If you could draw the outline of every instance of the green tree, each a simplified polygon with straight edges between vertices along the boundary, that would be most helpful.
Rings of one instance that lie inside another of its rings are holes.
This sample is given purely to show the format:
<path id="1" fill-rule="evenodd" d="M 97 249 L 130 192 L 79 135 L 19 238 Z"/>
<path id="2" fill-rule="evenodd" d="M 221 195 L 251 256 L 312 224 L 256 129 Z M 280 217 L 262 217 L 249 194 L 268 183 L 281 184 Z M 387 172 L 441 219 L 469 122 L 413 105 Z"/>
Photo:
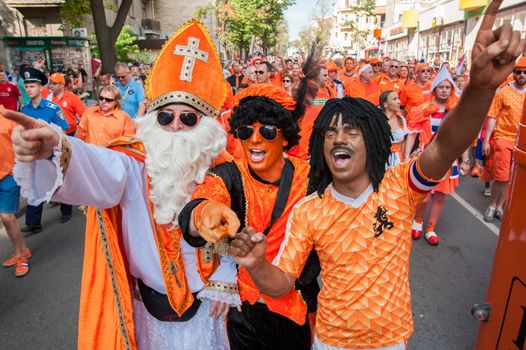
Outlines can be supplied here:
<path id="1" fill-rule="evenodd" d="M 91 13 L 90 0 L 66 0 L 63 5 L 60 14 L 60 16 L 63 22 L 62 28 L 67 30 L 72 28 L 83 27 L 85 22 L 83 16 L 87 14 Z"/>
<path id="2" fill-rule="evenodd" d="M 116 59 L 120 62 L 124 62 L 128 63 L 137 60 L 146 59 L 144 55 L 142 57 L 140 54 L 140 50 L 137 44 L 138 36 L 134 34 L 131 30 L 129 26 L 125 25 L 122 30 L 117 39 L 115 43 L 116 55 Z M 90 49 L 93 57 L 100 58 L 100 51 L 98 47 L 95 42 L 91 42 Z M 90 36 L 95 40 L 95 35 Z"/>
<path id="3" fill-rule="evenodd" d="M 79 26 L 83 24 L 82 16 L 90 12 L 93 18 L 95 30 L 95 36 L 99 50 L 103 70 L 113 71 L 115 65 L 117 61 L 117 49 L 115 44 L 123 27 L 131 5 L 133 0 L 121 0 L 117 8 L 111 4 L 104 4 L 103 0 L 65 0 L 61 12 L 61 17 L 64 21 L 66 26 L 70 27 Z M 109 26 L 106 18 L 105 7 L 118 13 L 117 14 L 113 25 Z"/>
<path id="4" fill-rule="evenodd" d="M 219 0 L 211 5 L 198 9 L 197 14 L 200 18 L 210 15 L 216 16 L 220 30 L 218 35 L 221 42 L 232 51 L 236 51 L 242 53 L 246 53 L 257 46 L 266 54 L 268 50 L 276 46 L 280 37 L 278 31 L 280 24 L 284 22 L 284 11 L 295 2 L 293 0 Z"/>

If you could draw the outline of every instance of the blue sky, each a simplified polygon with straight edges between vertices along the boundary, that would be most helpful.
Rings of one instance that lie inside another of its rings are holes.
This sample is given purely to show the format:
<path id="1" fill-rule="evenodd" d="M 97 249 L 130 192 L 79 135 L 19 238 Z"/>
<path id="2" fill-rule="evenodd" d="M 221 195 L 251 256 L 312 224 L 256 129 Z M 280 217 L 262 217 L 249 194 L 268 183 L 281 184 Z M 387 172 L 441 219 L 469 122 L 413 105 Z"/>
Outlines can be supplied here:
<path id="1" fill-rule="evenodd" d="M 316 3 L 321 0 L 296 0 L 295 5 L 291 6 L 285 13 L 289 28 L 289 39 L 294 40 L 300 30 L 309 25 L 311 20 L 313 19 L 314 10 Z"/>

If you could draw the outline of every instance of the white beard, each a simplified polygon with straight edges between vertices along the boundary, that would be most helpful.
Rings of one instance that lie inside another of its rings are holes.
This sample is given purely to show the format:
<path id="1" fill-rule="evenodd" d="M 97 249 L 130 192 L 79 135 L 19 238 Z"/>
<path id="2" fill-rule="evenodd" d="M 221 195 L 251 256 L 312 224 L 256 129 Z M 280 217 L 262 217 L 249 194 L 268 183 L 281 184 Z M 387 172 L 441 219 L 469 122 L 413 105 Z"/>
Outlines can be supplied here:
<path id="1" fill-rule="evenodd" d="M 191 196 L 196 186 L 204 181 L 207 171 L 216 157 L 226 148 L 226 132 L 214 118 L 203 116 L 196 127 L 187 131 L 172 132 L 166 131 L 157 123 L 156 112 L 151 112 L 136 121 L 138 125 L 137 135 L 144 143 L 146 150 L 146 158 L 145 162 L 147 173 L 150 178 L 150 199 L 154 205 L 154 218 L 158 224 L 170 224 L 178 228 L 178 216 L 183 207 L 191 200 Z"/>

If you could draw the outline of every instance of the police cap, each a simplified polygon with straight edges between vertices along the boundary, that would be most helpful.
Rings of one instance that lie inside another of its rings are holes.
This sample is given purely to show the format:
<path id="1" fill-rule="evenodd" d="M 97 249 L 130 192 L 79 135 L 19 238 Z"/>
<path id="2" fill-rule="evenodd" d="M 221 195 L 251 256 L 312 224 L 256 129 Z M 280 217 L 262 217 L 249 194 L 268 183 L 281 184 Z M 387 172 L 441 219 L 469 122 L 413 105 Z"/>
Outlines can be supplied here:
<path id="1" fill-rule="evenodd" d="M 28 83 L 37 82 L 44 86 L 48 84 L 48 79 L 43 72 L 37 69 L 30 67 L 22 67 L 20 70 L 20 74 L 22 78 L 23 78 L 25 83 Z"/>

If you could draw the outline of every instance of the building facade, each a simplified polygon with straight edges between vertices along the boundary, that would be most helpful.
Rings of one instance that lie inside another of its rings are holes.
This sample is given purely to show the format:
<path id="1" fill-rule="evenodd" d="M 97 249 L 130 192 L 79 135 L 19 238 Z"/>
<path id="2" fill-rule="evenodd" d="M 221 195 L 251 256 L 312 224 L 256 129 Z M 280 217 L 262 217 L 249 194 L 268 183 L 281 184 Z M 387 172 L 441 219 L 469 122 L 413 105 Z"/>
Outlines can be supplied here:
<path id="1" fill-rule="evenodd" d="M 331 31 L 330 46 L 336 51 L 344 52 L 348 55 L 356 57 L 363 55 L 366 50 L 372 51 L 374 47 L 378 48 L 378 39 L 374 38 L 374 30 L 382 26 L 383 14 L 379 11 L 375 11 L 372 16 L 365 12 L 356 10 L 360 3 L 358 0 L 335 0 L 333 11 L 333 26 Z M 380 0 L 376 2 L 377 8 L 385 6 L 381 3 L 387 0 Z"/>
<path id="2" fill-rule="evenodd" d="M 91 14 L 84 16 L 84 28 L 63 29 L 60 12 L 65 0 L 2 0 L 0 4 L 0 62 L 7 64 L 8 69 L 12 69 L 22 61 L 31 61 L 37 57 L 44 57 L 59 64 L 63 58 L 58 56 L 64 56 L 65 64 L 70 64 L 80 57 L 75 50 L 59 50 L 58 47 L 69 47 L 70 41 L 77 37 L 82 41 L 88 43 L 82 38 L 88 38 L 95 30 Z M 153 59 L 164 42 L 176 28 L 194 16 L 197 7 L 210 5 L 211 0 L 195 0 L 189 3 L 180 1 L 164 0 L 133 0 L 125 23 L 139 38 L 138 44 L 140 48 L 150 50 Z M 116 17 L 116 10 L 120 4 L 120 0 L 105 1 L 105 11 L 107 23 L 112 23 Z M 215 19 L 211 16 L 204 21 L 215 39 Z M 26 45 L 20 48 L 20 53 L 13 58 L 13 48 L 17 41 Z M 50 70 L 57 67 L 49 66 Z M 24 37 L 28 40 L 17 39 Z M 45 37 L 54 38 L 49 40 Z"/>
<path id="3" fill-rule="evenodd" d="M 388 0 L 386 11 L 386 20 L 382 29 L 382 36 L 380 49 L 385 56 L 394 57 L 402 60 L 415 59 L 428 62 L 439 59 L 443 62 L 447 61 L 454 65 L 465 53 L 469 58 L 482 15 L 482 10 L 488 1 L 480 0 L 478 8 L 463 8 L 465 5 L 463 0 L 445 0 L 432 2 L 428 0 Z M 526 31 L 526 3 L 522 0 L 504 0 L 497 17 L 496 26 L 500 25 L 506 20 L 510 21 L 516 30 Z M 410 20 L 404 23 L 404 14 L 408 11 L 412 13 L 416 22 Z"/>

